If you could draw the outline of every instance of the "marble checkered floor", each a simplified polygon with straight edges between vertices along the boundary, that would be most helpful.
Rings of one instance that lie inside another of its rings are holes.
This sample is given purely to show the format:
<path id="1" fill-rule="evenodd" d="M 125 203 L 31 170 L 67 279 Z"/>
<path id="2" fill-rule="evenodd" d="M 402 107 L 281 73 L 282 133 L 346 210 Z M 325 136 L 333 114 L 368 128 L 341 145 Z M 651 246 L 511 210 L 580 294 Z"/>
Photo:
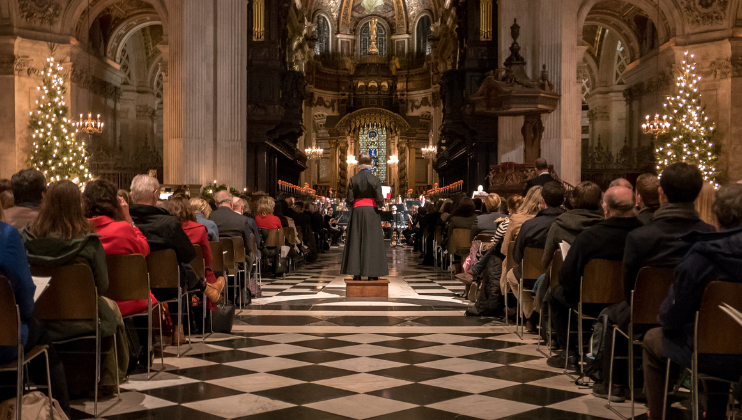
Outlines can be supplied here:
<path id="1" fill-rule="evenodd" d="M 305 266 L 286 279 L 264 280 L 263 290 L 274 295 L 255 300 L 251 306 L 239 312 L 231 334 L 214 334 L 203 343 L 197 341 L 189 352 L 177 359 L 174 348 L 165 349 L 164 371 L 147 381 L 146 374 L 133 374 L 123 386 L 123 400 L 102 415 L 108 420 L 160 419 L 398 419 L 402 420 L 485 419 L 595 420 L 619 418 L 603 406 L 605 401 L 592 396 L 589 389 L 579 388 L 559 370 L 547 367 L 544 356 L 537 351 L 535 336 L 521 340 L 512 329 L 492 318 L 473 318 L 462 315 L 467 304 L 451 295 L 456 290 L 447 273 L 440 274 L 428 267 L 420 267 L 410 248 L 389 249 L 391 276 L 399 286 L 394 289 L 399 296 L 386 299 L 345 299 L 339 276 L 340 250 L 323 253 L 319 261 Z M 92 400 L 73 401 L 73 419 L 92 418 Z M 644 405 L 636 404 L 637 419 L 646 419 Z M 624 415 L 630 414 L 629 403 L 615 404 Z M 115 399 L 107 398 L 101 403 L 101 410 L 111 405 Z M 155 368 L 163 368 L 157 358 Z"/>

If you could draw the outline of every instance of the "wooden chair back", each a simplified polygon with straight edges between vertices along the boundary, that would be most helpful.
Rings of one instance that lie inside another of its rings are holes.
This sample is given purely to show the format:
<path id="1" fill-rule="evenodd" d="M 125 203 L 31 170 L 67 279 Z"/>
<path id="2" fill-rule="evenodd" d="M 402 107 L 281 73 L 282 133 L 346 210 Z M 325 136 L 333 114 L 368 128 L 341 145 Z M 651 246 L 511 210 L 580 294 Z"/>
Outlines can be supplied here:
<path id="1" fill-rule="evenodd" d="M 455 254 L 464 257 L 468 256 L 470 251 L 471 245 L 470 234 L 471 236 L 471 229 L 454 228 L 451 234 L 451 237 L 449 242 L 450 246 L 449 253 Z"/>
<path id="2" fill-rule="evenodd" d="M 738 311 L 742 312 L 742 283 L 735 283 L 723 281 L 712 281 L 705 289 L 698 315 L 697 336 L 699 354 L 732 355 L 742 355 L 742 340 L 732 338 L 735 334 L 739 333 L 740 325 L 730 316 L 720 308 L 721 303 L 725 303 Z"/>
<path id="3" fill-rule="evenodd" d="M 283 232 L 287 241 L 291 245 L 295 244 L 296 242 L 297 237 L 296 230 L 294 227 L 285 227 L 284 229 L 283 227 Z"/>
<path id="4" fill-rule="evenodd" d="M 149 279 L 145 257 L 140 254 L 132 254 L 128 255 L 106 255 L 106 260 L 108 272 L 109 286 L 104 296 L 115 301 L 123 301 L 144 299 L 148 299 L 150 290 Z"/>
<path id="5" fill-rule="evenodd" d="M 179 271 L 179 265 L 175 251 L 171 249 L 166 249 L 150 253 L 146 258 L 147 268 L 150 278 L 150 286 L 153 289 L 168 288 L 178 288 L 180 284 Z"/>
<path id="6" fill-rule="evenodd" d="M 557 249 L 554 254 L 551 265 L 549 290 L 552 289 L 559 285 L 559 273 L 563 265 L 563 258 L 562 254 L 561 249 Z"/>
<path id="7" fill-rule="evenodd" d="M 20 322 L 20 318 L 13 290 L 8 280 L 4 276 L 0 276 L 0 346 L 17 346 L 19 341 Z"/>
<path id="8" fill-rule="evenodd" d="M 234 261 L 239 264 L 244 264 L 246 257 L 246 245 L 242 237 L 232 237 L 234 253 Z"/>
<path id="9" fill-rule="evenodd" d="M 594 259 L 589 261 L 584 270 L 582 281 L 582 303 L 611 304 L 619 303 L 624 300 L 623 285 L 623 262 L 619 260 L 617 261 L 598 259 Z"/>
<path id="10" fill-rule="evenodd" d="M 205 280 L 205 263 L 202 249 L 200 245 L 194 243 L 194 249 L 196 253 L 195 257 L 193 259 L 190 264 L 194 272 L 199 279 Z"/>
<path id="11" fill-rule="evenodd" d="M 282 230 L 278 229 L 267 230 L 268 234 L 264 241 L 265 247 L 273 248 L 283 245 L 279 240 L 279 233 L 282 233 Z"/>
<path id="12" fill-rule="evenodd" d="M 634 290 L 633 299 L 633 321 L 634 325 L 655 325 L 659 324 L 658 318 L 661 305 L 668 293 L 670 287 L 674 281 L 674 268 L 644 267 L 638 273 Z"/>
<path id="13" fill-rule="evenodd" d="M 223 250 L 220 242 L 213 241 L 209 243 L 212 255 L 212 261 L 211 268 L 215 273 L 224 271 L 224 259 Z"/>
<path id="14" fill-rule="evenodd" d="M 98 317 L 97 308 L 98 296 L 93 274 L 89 266 L 84 264 L 76 264 L 52 268 L 31 266 L 31 271 L 34 276 L 51 277 L 50 285 L 35 303 L 35 315 L 42 320 L 86 320 L 96 322 Z"/>
<path id="15" fill-rule="evenodd" d="M 297 236 L 300 242 L 303 242 L 303 233 L 301 229 L 297 229 Z"/>
<path id="16" fill-rule="evenodd" d="M 248 239 L 247 249 L 249 252 L 250 257 L 254 260 L 257 256 L 258 252 L 257 247 L 255 235 L 251 232 L 250 235 Z"/>
<path id="17" fill-rule="evenodd" d="M 539 278 L 545 271 L 542 267 L 541 261 L 544 253 L 544 249 L 526 247 L 524 253 L 522 264 L 522 278 L 531 280 Z"/>
<path id="18" fill-rule="evenodd" d="M 233 268 L 235 263 L 234 250 L 234 245 L 233 238 L 229 237 L 224 237 L 219 240 L 220 244 L 221 243 L 223 259 L 223 265 L 226 270 Z"/>

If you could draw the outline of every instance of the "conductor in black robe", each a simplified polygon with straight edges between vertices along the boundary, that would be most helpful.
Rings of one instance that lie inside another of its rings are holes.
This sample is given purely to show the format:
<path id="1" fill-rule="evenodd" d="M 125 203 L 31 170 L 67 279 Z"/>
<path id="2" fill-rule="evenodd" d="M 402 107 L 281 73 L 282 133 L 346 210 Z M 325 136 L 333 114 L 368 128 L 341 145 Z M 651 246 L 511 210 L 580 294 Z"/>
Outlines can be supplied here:
<path id="1" fill-rule="evenodd" d="M 384 202 L 380 179 L 371 173 L 371 167 L 372 160 L 369 154 L 364 153 L 359 156 L 359 172 L 349 180 L 348 191 L 346 202 L 352 210 L 346 236 L 346 240 L 341 269 L 341 274 L 353 275 L 355 280 L 360 280 L 362 275 L 370 280 L 378 280 L 379 277 L 388 275 L 388 268 L 384 235 L 379 214 L 377 209 L 381 208 Z"/>

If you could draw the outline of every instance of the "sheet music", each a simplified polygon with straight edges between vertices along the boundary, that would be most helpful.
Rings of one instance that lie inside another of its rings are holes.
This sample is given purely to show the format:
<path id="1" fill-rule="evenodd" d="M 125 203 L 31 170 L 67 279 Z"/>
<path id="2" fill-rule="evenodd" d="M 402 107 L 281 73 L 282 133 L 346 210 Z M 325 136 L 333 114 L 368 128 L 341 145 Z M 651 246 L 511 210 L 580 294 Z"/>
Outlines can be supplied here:
<path id="1" fill-rule="evenodd" d="M 561 252 L 562 252 L 563 260 L 567 260 L 566 259 L 567 254 L 571 247 L 572 246 L 564 241 L 560 241 L 562 242 L 559 244 Z"/>
<path id="2" fill-rule="evenodd" d="M 32 279 L 36 287 L 33 299 L 35 303 L 41 295 L 46 289 L 49 285 L 51 277 L 40 277 L 32 276 Z"/>

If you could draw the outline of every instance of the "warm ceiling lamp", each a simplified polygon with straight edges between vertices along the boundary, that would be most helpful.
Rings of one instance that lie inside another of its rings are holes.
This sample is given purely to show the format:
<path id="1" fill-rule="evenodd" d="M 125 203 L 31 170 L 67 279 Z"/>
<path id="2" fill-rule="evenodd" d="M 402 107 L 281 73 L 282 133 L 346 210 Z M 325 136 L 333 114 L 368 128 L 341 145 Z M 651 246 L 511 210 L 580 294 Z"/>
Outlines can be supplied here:
<path id="1" fill-rule="evenodd" d="M 104 123 L 100 119 L 100 115 L 97 115 L 97 119 L 95 121 L 92 117 L 92 113 L 89 113 L 87 119 L 83 119 L 83 114 L 80 114 L 80 119 L 78 122 L 71 124 L 80 132 L 85 133 L 89 135 L 102 133 L 104 127 Z"/>
<path id="2" fill-rule="evenodd" d="M 356 160 L 355 156 L 351 155 L 349 155 L 346 160 L 346 163 L 350 166 L 352 166 L 357 165 L 358 161 Z"/>
<path id="3" fill-rule="evenodd" d="M 305 152 L 308 157 L 308 159 L 313 160 L 317 160 L 322 158 L 323 154 L 323 149 L 313 146 L 310 148 L 305 149 Z"/>
<path id="4" fill-rule="evenodd" d="M 668 116 L 664 115 L 661 120 L 659 114 L 656 114 L 653 120 L 650 121 L 650 117 L 648 114 L 646 117 L 646 123 L 642 125 L 642 129 L 644 134 L 650 134 L 655 138 L 659 136 L 668 132 L 671 124 L 667 120 Z"/>
<path id="5" fill-rule="evenodd" d="M 435 158 L 437 153 L 437 147 L 430 145 L 432 146 L 423 147 L 422 150 L 422 154 L 425 159 L 431 159 L 431 160 Z"/>
<path id="6" fill-rule="evenodd" d="M 387 160 L 387 164 L 392 165 L 396 165 L 399 163 L 399 159 L 397 155 L 392 155 L 388 161 Z"/>

